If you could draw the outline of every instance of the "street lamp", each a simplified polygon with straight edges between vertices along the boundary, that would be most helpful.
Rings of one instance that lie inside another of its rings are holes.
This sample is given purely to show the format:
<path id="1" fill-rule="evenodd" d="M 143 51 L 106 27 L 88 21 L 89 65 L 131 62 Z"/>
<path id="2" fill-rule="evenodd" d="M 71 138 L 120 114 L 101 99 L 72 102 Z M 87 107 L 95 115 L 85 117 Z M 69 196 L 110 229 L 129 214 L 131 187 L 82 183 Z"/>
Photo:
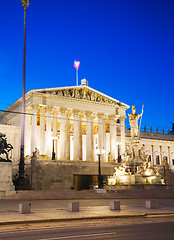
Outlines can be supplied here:
<path id="1" fill-rule="evenodd" d="M 100 160 L 100 156 L 105 153 L 105 152 L 104 148 L 100 149 L 97 147 L 96 150 L 96 152 L 98 156 L 98 188 L 103 188 L 103 178 L 101 174 L 101 169 Z"/>
<path id="2" fill-rule="evenodd" d="M 119 141 L 117 142 L 118 152 L 118 163 L 121 163 L 121 158 L 120 149 L 120 145 L 123 143 Z"/>
<path id="3" fill-rule="evenodd" d="M 15 182 L 16 188 L 22 189 L 22 186 L 26 186 L 27 182 L 24 176 L 25 171 L 24 170 L 24 140 L 25 122 L 25 79 L 26 61 L 26 10 L 29 5 L 29 0 L 21 0 L 21 2 L 24 7 L 24 34 L 23 51 L 23 82 L 22 99 L 22 114 L 21 131 L 21 141 L 20 154 L 19 171 L 19 175 L 18 180 L 17 178 Z"/>
<path id="4" fill-rule="evenodd" d="M 55 156 L 56 158 L 56 154 L 54 150 L 54 141 L 58 138 L 56 136 L 54 137 L 52 136 L 53 143 L 52 154 L 52 160 L 56 160 Z"/>

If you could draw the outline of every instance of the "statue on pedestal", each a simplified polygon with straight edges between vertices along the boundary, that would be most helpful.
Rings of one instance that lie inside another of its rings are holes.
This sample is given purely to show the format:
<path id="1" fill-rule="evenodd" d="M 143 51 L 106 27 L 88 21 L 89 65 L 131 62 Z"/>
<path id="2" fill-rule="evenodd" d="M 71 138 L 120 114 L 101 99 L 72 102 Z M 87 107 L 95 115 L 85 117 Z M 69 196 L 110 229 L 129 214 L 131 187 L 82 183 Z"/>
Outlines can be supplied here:
<path id="1" fill-rule="evenodd" d="M 132 113 L 127 115 L 129 116 L 130 127 L 131 125 L 131 137 L 134 139 L 139 137 L 139 132 L 138 121 L 140 117 L 141 117 L 143 113 L 143 109 L 142 108 L 142 112 L 141 114 L 137 114 L 135 113 L 136 111 L 135 106 L 132 106 Z"/>
<path id="2" fill-rule="evenodd" d="M 7 143 L 7 139 L 5 134 L 0 133 L 0 155 L 3 154 L 7 155 L 6 156 L 6 159 L 4 159 L 1 157 L 0 156 L 0 161 L 9 161 L 11 162 L 11 160 L 9 160 L 8 156 L 8 152 L 12 149 L 13 149 L 13 146 L 9 143 Z"/>

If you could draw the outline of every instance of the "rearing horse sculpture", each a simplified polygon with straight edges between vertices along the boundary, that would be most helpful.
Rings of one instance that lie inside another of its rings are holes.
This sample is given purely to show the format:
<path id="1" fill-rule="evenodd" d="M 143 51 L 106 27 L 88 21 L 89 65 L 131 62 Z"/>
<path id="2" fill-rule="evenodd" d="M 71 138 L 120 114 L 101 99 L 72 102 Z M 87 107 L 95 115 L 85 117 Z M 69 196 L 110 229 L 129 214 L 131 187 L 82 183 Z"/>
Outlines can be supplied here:
<path id="1" fill-rule="evenodd" d="M 8 158 L 5 160 L 9 160 L 8 156 L 8 152 L 12 149 L 13 149 L 13 146 L 12 145 L 7 143 L 7 139 L 5 134 L 0 133 L 0 154 L 6 154 L 6 158 Z"/>

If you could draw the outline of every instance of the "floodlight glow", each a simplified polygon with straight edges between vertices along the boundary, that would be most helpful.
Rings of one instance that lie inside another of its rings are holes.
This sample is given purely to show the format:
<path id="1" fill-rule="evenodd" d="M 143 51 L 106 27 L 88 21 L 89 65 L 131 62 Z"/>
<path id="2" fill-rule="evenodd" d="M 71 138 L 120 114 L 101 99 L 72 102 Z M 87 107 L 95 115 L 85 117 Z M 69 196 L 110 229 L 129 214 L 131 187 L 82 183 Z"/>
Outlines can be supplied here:
<path id="1" fill-rule="evenodd" d="M 145 170 L 145 175 L 147 176 L 151 176 L 151 171 L 148 169 Z"/>

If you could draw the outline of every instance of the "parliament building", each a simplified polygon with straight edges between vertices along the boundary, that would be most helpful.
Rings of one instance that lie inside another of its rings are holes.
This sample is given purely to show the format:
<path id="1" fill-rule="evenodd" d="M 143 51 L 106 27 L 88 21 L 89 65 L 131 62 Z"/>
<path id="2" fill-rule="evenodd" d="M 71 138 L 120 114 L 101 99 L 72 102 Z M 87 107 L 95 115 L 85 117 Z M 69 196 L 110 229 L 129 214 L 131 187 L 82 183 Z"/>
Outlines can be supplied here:
<path id="1" fill-rule="evenodd" d="M 77 189 L 84 188 L 88 188 L 93 185 L 97 184 L 98 168 L 98 152 L 95 150 L 101 150 L 101 173 L 104 178 L 113 175 L 115 165 L 121 162 L 125 161 L 125 153 L 131 140 L 131 131 L 125 128 L 126 111 L 130 106 L 98 91 L 88 86 L 87 81 L 83 78 L 81 85 L 75 86 L 30 90 L 25 96 L 25 137 L 24 144 L 25 164 L 26 172 L 30 177 L 32 189 L 68 189 L 72 188 Z M 164 159 L 171 170 L 174 170 L 174 135 L 164 133 L 140 131 L 141 147 L 143 146 L 151 164 L 157 166 L 161 165 Z M 6 134 L 7 141 L 13 145 L 13 149 L 9 152 L 9 158 L 12 160 L 14 177 L 17 172 L 20 156 L 21 126 L 22 97 L 0 114 L 0 132 Z"/>

